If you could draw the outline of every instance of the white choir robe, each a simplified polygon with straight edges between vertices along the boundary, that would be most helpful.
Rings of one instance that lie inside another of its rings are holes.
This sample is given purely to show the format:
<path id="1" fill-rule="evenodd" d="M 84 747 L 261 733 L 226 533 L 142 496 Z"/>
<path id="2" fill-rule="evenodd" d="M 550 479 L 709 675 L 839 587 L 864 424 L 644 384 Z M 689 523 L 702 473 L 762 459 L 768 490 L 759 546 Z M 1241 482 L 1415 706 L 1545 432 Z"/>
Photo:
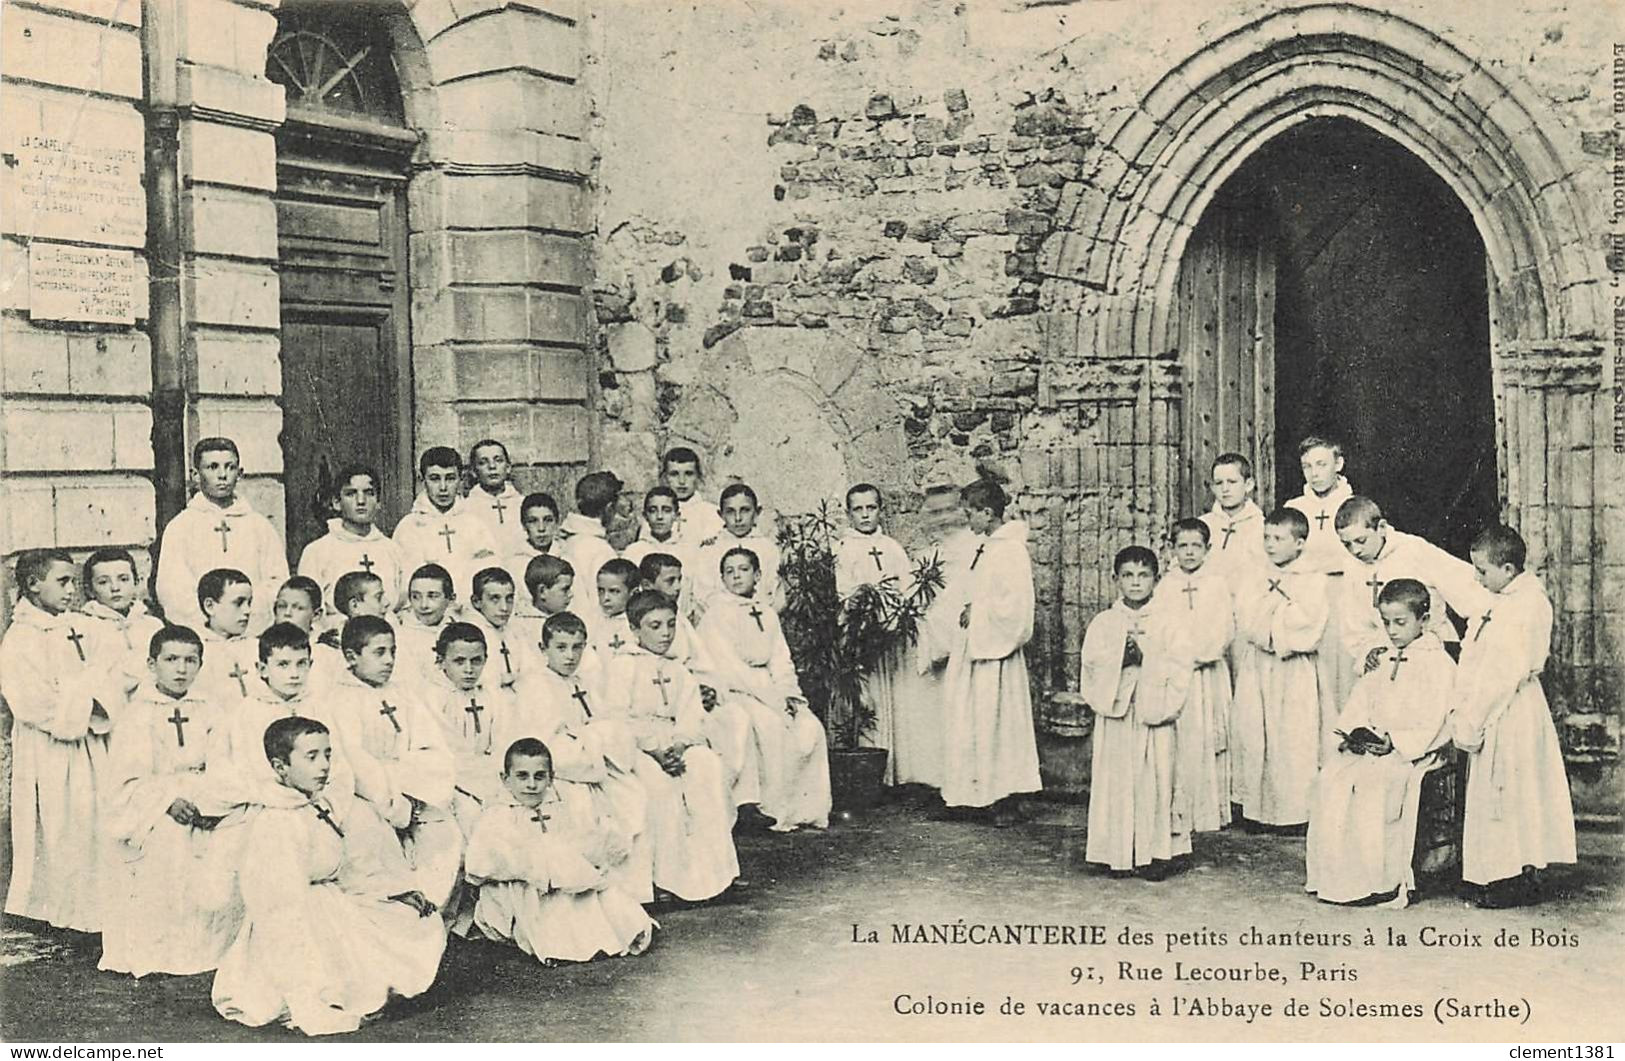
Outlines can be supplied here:
<path id="1" fill-rule="evenodd" d="M 402 847 L 418 881 L 416 886 L 436 907 L 447 907 L 458 878 L 464 838 L 451 808 L 457 768 L 445 729 L 420 700 L 418 691 L 403 683 L 372 686 L 347 673 L 332 685 L 326 707 L 338 724 L 355 773 L 356 793 L 372 802 L 379 813 L 402 837 Z"/>
<path id="2" fill-rule="evenodd" d="M 177 823 L 167 811 L 177 798 L 206 806 L 207 770 L 217 774 L 229 768 L 222 713 L 193 692 L 174 698 L 148 682 L 141 685 L 122 710 L 110 750 L 107 788 L 101 804 L 102 826 L 112 847 L 104 878 L 105 913 L 99 969 L 141 976 L 156 972 L 186 976 L 214 969 L 235 936 L 242 917 L 227 849 L 211 829 Z"/>
<path id="3" fill-rule="evenodd" d="M 382 581 L 385 610 L 392 612 L 406 604 L 407 581 L 411 574 L 396 543 L 375 526 L 369 526 L 366 534 L 359 536 L 347 530 L 340 518 L 329 519 L 327 534 L 304 546 L 297 565 L 297 574 L 314 579 L 321 588 L 324 607 L 330 614 L 337 612 L 334 589 L 341 576 L 354 571 L 364 571 L 375 575 Z"/>
<path id="4" fill-rule="evenodd" d="M 1323 708 L 1321 758 L 1323 764 L 1337 754 L 1338 740 L 1333 732 L 1338 714 L 1345 705 L 1361 672 L 1343 649 L 1343 600 L 1348 567 L 1355 562 L 1335 532 L 1335 514 L 1342 503 L 1354 495 L 1353 489 L 1344 477 L 1339 476 L 1333 488 L 1323 497 L 1306 485 L 1301 496 L 1287 500 L 1285 505 L 1303 513 L 1309 522 L 1309 536 L 1306 542 L 1304 556 L 1309 566 L 1322 572 L 1327 578 L 1328 619 L 1317 659 L 1320 670 Z"/>
<path id="5" fill-rule="evenodd" d="M 1237 640 L 1247 642 L 1248 650 L 1239 655 L 1230 738 L 1232 797 L 1249 820 L 1272 825 L 1295 825 L 1307 822 L 1315 777 L 1320 761 L 1322 707 L 1317 653 L 1324 631 L 1327 608 L 1323 575 L 1305 566 L 1301 557 L 1282 568 L 1268 563 L 1237 581 Z"/>
<path id="6" fill-rule="evenodd" d="M 1374 562 L 1364 563 L 1350 554 L 1343 579 L 1341 610 L 1344 649 L 1356 673 L 1363 673 L 1365 659 L 1372 649 L 1389 647 L 1376 602 L 1383 585 L 1401 578 L 1413 579 L 1428 587 L 1430 599 L 1429 629 L 1447 646 L 1459 642 L 1459 635 L 1446 614 L 1445 603 L 1465 618 L 1480 615 L 1490 607 L 1491 595 L 1477 582 L 1473 565 L 1450 554 L 1422 538 L 1388 528 L 1382 548 Z"/>
<path id="7" fill-rule="evenodd" d="M 1163 620 L 1188 649 L 1195 671 L 1189 686 L 1189 695 L 1179 715 L 1177 741 L 1183 774 L 1191 793 L 1192 830 L 1200 832 L 1218 830 L 1231 822 L 1229 739 L 1233 686 L 1226 653 L 1234 636 L 1233 597 L 1223 580 L 1203 567 L 1189 574 L 1175 567 L 1157 584 L 1154 601 Z"/>
<path id="8" fill-rule="evenodd" d="M 649 537 L 648 526 L 644 526 L 641 537 L 628 544 L 621 552 L 622 557 L 640 566 L 647 556 L 653 553 L 661 553 L 675 557 L 683 567 L 678 597 L 679 614 L 690 623 L 698 623 L 701 611 L 696 604 L 695 578 L 700 561 L 698 548 L 677 540 L 676 531 L 667 541 L 659 541 Z"/>
<path id="9" fill-rule="evenodd" d="M 787 711 L 788 698 L 804 699 L 777 613 L 753 600 L 726 593 L 712 600 L 699 629 L 717 668 L 719 697 L 727 704 L 741 707 L 751 720 L 751 739 L 756 751 L 758 805 L 762 813 L 776 820 L 772 829 L 784 832 L 801 826 L 826 827 L 831 804 L 827 739 L 822 725 L 803 701 L 792 717 Z"/>
<path id="10" fill-rule="evenodd" d="M 583 613 L 577 613 L 588 627 L 588 645 L 599 659 L 607 658 L 636 645 L 637 641 L 626 614 L 608 615 L 596 604 Z"/>
<path id="11" fill-rule="evenodd" d="M 554 544 L 554 552 L 569 563 L 574 573 L 568 610 L 586 620 L 589 614 L 597 611 L 597 574 L 604 563 L 616 558 L 616 551 L 606 538 L 602 520 L 572 512 L 563 517 Z"/>
<path id="12" fill-rule="evenodd" d="M 435 650 L 440 633 L 453 619 L 449 608 L 440 623 L 432 627 L 424 626 L 408 609 L 400 613 L 395 624 L 396 642 L 396 663 L 397 673 L 404 666 L 422 682 L 427 683 L 442 675 Z M 404 679 L 406 674 L 397 674 Z"/>
<path id="13" fill-rule="evenodd" d="M 1227 581 L 1234 590 L 1239 579 L 1246 576 L 1257 566 L 1270 564 L 1263 548 L 1263 531 L 1265 515 L 1255 502 L 1248 498 L 1235 513 L 1227 513 L 1216 501 L 1210 510 L 1199 517 L 1210 528 L 1210 553 L 1203 567 Z"/>
<path id="14" fill-rule="evenodd" d="M 752 598 L 777 611 L 784 606 L 783 586 L 780 576 L 781 554 L 774 538 L 757 533 L 741 538 L 724 529 L 712 539 L 708 539 L 699 547 L 694 572 L 694 590 L 701 617 L 713 598 L 726 593 L 721 581 L 720 564 L 727 552 L 735 548 L 746 548 L 756 554 L 761 574 Z"/>
<path id="15" fill-rule="evenodd" d="M 1081 652 L 1080 695 L 1095 713 L 1085 859 L 1121 871 L 1191 853 L 1192 791 L 1184 766 L 1178 722 L 1190 692 L 1195 667 L 1186 648 L 1179 643 L 1179 631 L 1167 625 L 1159 613 L 1167 602 L 1149 602 L 1135 610 L 1120 599 L 1089 622 Z M 1131 633 L 1142 654 L 1142 662 L 1125 664 L 1124 654 Z"/>
<path id="16" fill-rule="evenodd" d="M 591 805 L 569 800 L 552 789 L 534 810 L 509 798 L 484 810 L 469 842 L 466 871 L 470 881 L 480 885 L 473 923 L 489 938 L 512 942 L 541 961 L 588 961 L 598 956 L 636 955 L 648 947 L 655 926 L 635 897 L 614 882 L 614 868 L 627 859 L 630 840 L 614 818 L 595 813 Z"/>
<path id="17" fill-rule="evenodd" d="M 892 741 L 885 780 L 893 784 L 918 783 L 941 787 L 945 755 L 943 727 L 946 665 L 952 649 L 963 634 L 957 623 L 964 604 L 971 563 L 981 538 L 963 526 L 922 551 L 918 559 L 940 562 L 943 584 L 919 622 L 916 644 L 894 677 Z"/>
<path id="18" fill-rule="evenodd" d="M 723 892 L 738 875 L 738 863 L 731 832 L 736 811 L 726 789 L 720 758 L 703 743 L 704 712 L 698 685 L 683 665 L 637 647 L 606 661 L 600 696 L 603 717 L 619 721 L 629 729 L 639 749 L 645 753 L 681 745 L 684 771 L 675 777 L 667 774 L 650 754 L 643 754 L 634 769 L 647 794 L 646 826 L 651 838 L 654 885 L 687 900 L 705 900 Z"/>
<path id="19" fill-rule="evenodd" d="M 878 584 L 889 580 L 900 595 L 910 590 L 912 569 L 906 551 L 893 539 L 878 531 L 868 535 L 849 529 L 839 541 L 835 554 L 837 592 L 844 601 L 860 586 Z M 875 714 L 874 728 L 859 735 L 861 745 L 886 748 L 889 752 L 884 782 L 896 784 L 895 746 L 897 683 L 898 673 L 913 662 L 909 645 L 900 647 L 881 661 L 863 683 L 863 695 Z"/>
<path id="20" fill-rule="evenodd" d="M 262 685 L 258 675 L 258 639 L 249 635 L 226 638 L 207 626 L 196 629 L 203 644 L 202 666 L 192 688 L 204 699 L 230 714 L 234 705 L 252 696 L 257 685 Z"/>
<path id="21" fill-rule="evenodd" d="M 673 527 L 672 538 L 694 550 L 709 539 L 716 538 L 724 532 L 725 525 L 721 517 L 718 504 L 715 500 L 706 498 L 697 493 L 687 501 L 679 502 L 679 512 L 677 520 Z"/>
<path id="22" fill-rule="evenodd" d="M 610 867 L 610 881 L 641 902 L 653 901 L 653 851 L 647 828 L 647 795 L 635 772 L 644 757 L 626 724 L 594 714 L 599 696 L 597 686 L 582 675 L 562 675 L 545 668 L 526 675 L 517 691 L 515 708 L 495 736 L 496 746 L 504 750 L 521 737 L 535 737 L 547 745 L 553 757 L 555 781 L 561 796 L 577 804 L 588 804 L 592 814 L 613 817 L 629 840 L 629 856 Z"/>
<path id="23" fill-rule="evenodd" d="M 149 612 L 145 604 L 139 600 L 132 603 L 128 613 L 120 613 L 98 601 L 92 600 L 85 604 L 82 610 L 85 616 L 99 624 L 98 647 L 105 646 L 108 652 L 117 654 L 117 660 L 97 658 L 93 663 L 113 667 L 125 696 L 131 694 L 149 675 L 147 664 L 151 637 L 164 627 L 164 621 Z"/>
<path id="24" fill-rule="evenodd" d="M 456 686 L 439 670 L 420 691 L 426 706 L 441 725 L 453 753 L 456 777 L 452 808 L 466 836 L 482 807 L 501 794 L 500 775 L 506 744 L 500 742 L 501 734 L 511 732 L 510 720 L 519 707 L 513 690 L 494 686 L 488 682 L 490 663 L 472 689 L 465 690 Z"/>
<path id="25" fill-rule="evenodd" d="M 76 613 L 50 614 L 26 598 L 19 598 L 0 647 L 0 691 L 14 720 L 11 738 L 11 876 L 4 912 L 83 932 L 98 932 L 103 926 L 100 873 L 104 853 L 97 805 L 107 783 L 108 738 L 124 695 L 120 682 L 110 680 L 110 671 L 93 663 L 98 654 L 108 659 L 117 649 L 98 647 L 97 625 Z"/>
<path id="26" fill-rule="evenodd" d="M 1540 680 L 1552 638 L 1553 609 L 1537 576 L 1524 571 L 1498 593 L 1488 595 L 1490 606 L 1473 620 L 1463 648 L 1454 700 L 1453 741 L 1469 754 L 1463 846 L 1463 880 L 1480 886 L 1520 875 L 1524 868 L 1576 862 L 1576 842 L 1572 806 L 1561 748 Z"/>
<path id="27" fill-rule="evenodd" d="M 506 557 L 521 548 L 529 548 L 521 519 L 521 508 L 525 495 L 516 489 L 512 482 L 505 482 L 501 490 L 494 495 L 477 483 L 463 499 L 470 510 L 482 519 L 491 538 L 496 544 L 500 555 Z"/>
<path id="28" fill-rule="evenodd" d="M 1457 668 L 1435 636 L 1425 633 L 1359 680 L 1336 726 L 1346 734 L 1361 726 L 1390 739 L 1394 750 L 1381 756 L 1340 751 L 1321 769 L 1316 785 L 1306 844 L 1306 890 L 1329 902 L 1354 902 L 1398 889 L 1414 890 L 1412 865 L 1423 778 L 1438 758 L 1430 753 L 1448 741 L 1447 723 Z"/>
<path id="29" fill-rule="evenodd" d="M 512 689 L 525 670 L 545 665 L 537 640 L 529 636 L 530 627 L 516 627 L 512 619 L 501 628 L 495 626 L 476 610 L 469 608 L 465 621 L 479 628 L 485 636 L 487 657 L 486 668 L 482 676 L 496 685 Z"/>
<path id="30" fill-rule="evenodd" d="M 420 493 L 410 511 L 399 520 L 392 537 L 400 553 L 405 578 L 409 581 L 412 573 L 425 564 L 433 563 L 444 567 L 452 577 L 457 598 L 465 602 L 471 598 L 473 576 L 484 568 L 502 565 L 506 557 L 488 532 L 485 522 L 465 498 L 459 498 L 444 512 L 435 507 L 425 493 Z"/>
<path id="31" fill-rule="evenodd" d="M 265 807 L 246 827 L 254 871 L 241 874 L 245 922 L 215 974 L 211 994 L 214 1007 L 224 1017 L 253 1027 L 280 1021 L 309 1036 L 356 1031 L 364 1018 L 380 1010 L 391 996 L 415 997 L 433 985 L 447 939 L 439 916 L 422 917 L 414 908 L 387 898 L 418 887 L 394 835 L 366 799 L 334 805 L 321 795 L 314 802 L 295 790 L 281 785 L 255 798 Z"/>
<path id="32" fill-rule="evenodd" d="M 274 597 L 288 576 L 286 551 L 281 537 L 267 518 L 254 511 L 240 495 L 224 509 L 199 493 L 163 528 L 154 590 L 168 622 L 190 627 L 201 634 L 205 622 L 197 597 L 199 579 L 211 569 L 228 568 L 242 571 L 252 582 L 253 598 L 248 636 L 256 636 L 272 623 Z"/>
<path id="33" fill-rule="evenodd" d="M 503 565 L 513 579 L 515 588 L 515 615 L 516 619 L 522 612 L 529 614 L 536 614 L 532 595 L 525 581 L 525 575 L 532 560 L 544 556 L 562 556 L 557 541 L 545 551 L 538 551 L 527 542 L 508 554 L 504 559 Z"/>
<path id="34" fill-rule="evenodd" d="M 735 807 L 761 803 L 761 751 L 755 738 L 750 710 L 741 702 L 726 695 L 727 681 L 719 667 L 719 662 L 693 624 L 679 613 L 676 636 L 667 655 L 685 666 L 703 689 L 707 687 L 715 691 L 714 704 L 706 709 L 703 731 L 707 743 L 722 761 L 725 777 Z"/>
<path id="35" fill-rule="evenodd" d="M 960 630 L 950 657 L 945 682 L 943 727 L 945 754 L 942 796 L 948 806 L 984 807 L 1010 795 L 1042 789 L 1024 647 L 1033 634 L 1035 597 L 1025 521 L 1005 522 L 979 542 L 968 573 L 965 597 L 972 609 L 968 628 Z"/>

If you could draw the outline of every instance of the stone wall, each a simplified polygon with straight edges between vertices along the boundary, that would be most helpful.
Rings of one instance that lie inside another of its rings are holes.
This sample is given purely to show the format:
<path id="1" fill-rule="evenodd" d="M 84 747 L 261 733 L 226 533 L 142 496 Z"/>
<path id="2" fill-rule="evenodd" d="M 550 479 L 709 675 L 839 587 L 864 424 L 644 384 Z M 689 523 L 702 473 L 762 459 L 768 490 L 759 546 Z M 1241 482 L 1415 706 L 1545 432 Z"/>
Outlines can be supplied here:
<path id="1" fill-rule="evenodd" d="M 1625 556 L 1593 529 L 1621 512 L 1620 462 L 1602 446 L 1604 405 L 1603 223 L 1610 135 L 1608 4 L 1592 2 L 1525 8 L 1392 2 L 1375 9 L 1326 4 L 1269 20 L 1287 4 L 960 3 L 934 0 L 878 5 L 650 5 L 623 1 L 594 7 L 584 77 L 593 102 L 598 191 L 594 275 L 605 462 L 635 483 L 646 482 L 661 447 L 689 441 L 710 458 L 714 478 L 745 474 L 772 506 L 801 511 L 861 476 L 881 481 L 900 508 L 892 523 L 908 539 L 922 486 L 983 471 L 1007 478 L 1033 528 L 1041 607 L 1031 663 L 1042 687 L 1072 687 L 1083 623 L 1109 596 L 1100 571 L 1118 546 L 1150 538 L 1181 510 L 1179 353 L 1167 338 L 1169 268 L 1220 176 L 1199 171 L 1154 185 L 1167 149 L 1199 147 L 1180 131 L 1233 86 L 1274 62 L 1299 91 L 1278 98 L 1308 114 L 1427 114 L 1430 93 L 1448 104 L 1414 138 L 1446 137 L 1476 164 L 1443 174 L 1476 215 L 1498 277 L 1492 300 L 1499 387 L 1517 410 L 1524 366 L 1551 360 L 1583 364 L 1552 400 L 1568 441 L 1502 431 L 1508 515 L 1524 526 L 1560 611 L 1552 681 L 1582 805 L 1617 809 L 1619 642 Z M 1070 785 L 1077 752 L 1050 748 L 1045 770 Z M 1329 52 L 1286 65 L 1298 37 Z M 1483 147 L 1467 140 L 1456 114 L 1477 114 Z M 1535 234 L 1508 232 L 1514 201 Z M 1379 62 L 1408 68 L 1412 86 L 1398 73 L 1366 73 Z M 1075 733 L 1073 718 L 1053 717 L 1042 728 Z M 1538 333 L 1542 352 L 1515 344 Z"/>

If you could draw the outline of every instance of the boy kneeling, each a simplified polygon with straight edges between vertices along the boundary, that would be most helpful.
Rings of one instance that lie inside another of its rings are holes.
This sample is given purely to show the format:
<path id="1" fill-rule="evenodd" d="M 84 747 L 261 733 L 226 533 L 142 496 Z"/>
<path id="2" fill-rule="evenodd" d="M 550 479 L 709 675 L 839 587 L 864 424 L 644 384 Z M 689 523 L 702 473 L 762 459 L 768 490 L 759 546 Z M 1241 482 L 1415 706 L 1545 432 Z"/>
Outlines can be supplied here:
<path id="1" fill-rule="evenodd" d="M 546 964 L 555 960 L 588 961 L 599 955 L 637 955 L 648 947 L 655 925 L 636 900 L 609 881 L 611 866 L 626 859 L 629 841 L 612 817 L 594 817 L 589 802 L 563 799 L 554 787 L 551 753 L 539 739 L 529 737 L 516 740 L 506 749 L 502 776 L 507 798 L 484 809 L 474 829 L 466 856 L 466 873 L 471 883 L 481 884 L 473 924 L 491 939 L 509 940 Z"/>
<path id="2" fill-rule="evenodd" d="M 270 723 L 263 737 L 264 752 L 278 780 L 263 796 L 264 810 L 250 823 L 247 851 L 252 852 L 255 871 L 239 875 L 246 920 L 221 963 L 213 984 L 212 1001 L 222 1016 L 255 1027 L 279 1020 L 308 1035 L 350 1032 L 384 1006 L 391 993 L 410 998 L 426 991 L 435 980 L 446 937 L 434 907 L 417 891 L 395 836 L 364 799 L 331 804 L 324 793 L 333 762 L 328 727 L 313 719 L 289 716 Z"/>

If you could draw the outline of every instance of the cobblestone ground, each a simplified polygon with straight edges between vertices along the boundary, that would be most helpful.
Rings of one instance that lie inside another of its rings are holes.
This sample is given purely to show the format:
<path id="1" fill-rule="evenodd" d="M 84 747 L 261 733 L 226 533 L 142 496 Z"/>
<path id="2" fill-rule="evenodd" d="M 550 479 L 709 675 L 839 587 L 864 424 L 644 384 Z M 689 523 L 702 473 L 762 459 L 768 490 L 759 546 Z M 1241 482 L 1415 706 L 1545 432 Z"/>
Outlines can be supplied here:
<path id="1" fill-rule="evenodd" d="M 707 907 L 662 911 L 656 946 L 644 957 L 545 969 L 512 948 L 454 941 L 436 986 L 424 997 L 394 1006 L 351 1038 L 365 1041 L 679 1039 L 1158 1039 L 1353 1038 L 1595 1041 L 1625 1037 L 1617 996 L 1625 944 L 1625 894 L 1618 834 L 1583 833 L 1581 865 L 1558 876 L 1544 905 L 1513 911 L 1476 910 L 1451 894 L 1431 895 L 1404 911 L 1327 907 L 1302 893 L 1302 839 L 1229 833 L 1200 837 L 1192 869 L 1161 884 L 1098 875 L 1082 868 L 1083 807 L 1035 803 L 1035 821 L 1010 829 L 935 820 L 918 800 L 901 800 L 823 833 L 741 836 L 739 849 L 749 887 Z M 249 1029 L 219 1020 L 208 1003 L 210 977 L 154 977 L 141 982 L 95 971 L 95 942 L 36 932 L 13 923 L 3 939 L 3 1038 L 12 1041 L 289 1041 L 281 1029 Z M 968 924 L 1104 925 L 1105 945 L 936 945 L 893 942 L 894 926 Z M 1253 926 L 1268 933 L 1352 934 L 1352 947 L 1242 945 L 1242 933 Z M 1532 1005 L 1527 1025 L 1502 1015 L 1435 1021 L 1435 1005 L 1447 997 L 1487 1007 Z M 1424 1015 L 1382 1022 L 1322 1015 L 1322 1007 L 1409 1003 Z M 1178 980 L 1196 968 L 1251 978 L 1256 967 L 1280 969 L 1286 984 Z M 933 1003 L 983 1002 L 986 1015 L 903 1015 L 895 1011 L 928 999 Z M 1135 1017 L 1043 1013 L 1038 1006 L 1132 1002 Z M 1301 979 L 1300 961 L 1343 972 L 1338 980 Z M 1184 933 L 1225 944 L 1168 948 L 1166 933 Z M 1120 945 L 1124 927 L 1150 934 L 1150 946 Z M 1124 981 L 1119 961 L 1161 980 Z M 1305 1018 L 1282 1015 L 1289 997 L 1309 1004 Z M 998 1014 L 1007 996 L 1026 1004 L 1021 1016 Z M 1534 931 L 1578 945 L 1531 945 Z M 1502 929 L 1522 940 L 1517 949 L 1493 945 Z M 854 944 L 855 928 L 879 933 L 880 943 Z M 1267 1002 L 1269 1015 L 1221 1015 Z M 1389 931 L 1404 934 L 1409 946 L 1389 946 Z M 1153 997 L 1163 1006 L 1160 1019 L 1147 1016 Z"/>

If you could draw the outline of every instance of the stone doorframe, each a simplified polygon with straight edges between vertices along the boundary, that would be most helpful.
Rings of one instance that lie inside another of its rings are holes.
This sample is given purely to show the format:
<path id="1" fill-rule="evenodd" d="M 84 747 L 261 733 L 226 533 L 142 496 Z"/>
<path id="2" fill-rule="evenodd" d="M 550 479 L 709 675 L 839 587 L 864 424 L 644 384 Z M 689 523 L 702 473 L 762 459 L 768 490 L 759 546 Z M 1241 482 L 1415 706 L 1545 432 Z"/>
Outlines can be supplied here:
<path id="1" fill-rule="evenodd" d="M 1180 362 L 1176 285 L 1186 244 L 1214 193 L 1260 145 L 1296 124 L 1325 116 L 1361 121 L 1411 150 L 1452 187 L 1474 218 L 1486 249 L 1501 494 L 1505 516 L 1529 539 L 1532 566 L 1542 568 L 1559 616 L 1549 677 L 1569 721 L 1564 736 L 1571 760 L 1612 761 L 1617 749 L 1618 660 L 1603 603 L 1605 566 L 1625 563 L 1625 551 L 1601 540 L 1602 507 L 1622 503 L 1602 464 L 1608 451 L 1592 442 L 1608 437 L 1603 340 L 1607 317 L 1600 225 L 1575 176 L 1582 165 L 1547 134 L 1561 128 L 1519 83 L 1502 79 L 1443 38 L 1403 18 L 1349 4 L 1313 4 L 1268 15 L 1222 36 L 1172 69 L 1134 106 L 1119 112 L 1103 134 L 1100 168 L 1090 184 L 1070 187 L 1057 230 L 1042 247 L 1046 354 L 1039 399 L 1051 407 L 1129 405 L 1146 482 L 1137 484 L 1133 534 L 1153 541 L 1178 513 Z"/>

